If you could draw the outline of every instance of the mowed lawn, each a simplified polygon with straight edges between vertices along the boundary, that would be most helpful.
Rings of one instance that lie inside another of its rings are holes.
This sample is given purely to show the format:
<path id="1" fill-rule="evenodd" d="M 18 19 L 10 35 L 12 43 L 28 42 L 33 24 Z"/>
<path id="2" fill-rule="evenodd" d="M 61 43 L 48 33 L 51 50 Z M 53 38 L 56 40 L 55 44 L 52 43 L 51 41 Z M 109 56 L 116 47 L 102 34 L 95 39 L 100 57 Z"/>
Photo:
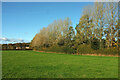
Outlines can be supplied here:
<path id="1" fill-rule="evenodd" d="M 89 56 L 75 55 L 65 54 L 47 53 L 42 52 L 28 51 L 2 51 L 2 74 L 3 78 L 117 78 L 118 76 L 118 57 L 113 57 L 95 56 Z"/>

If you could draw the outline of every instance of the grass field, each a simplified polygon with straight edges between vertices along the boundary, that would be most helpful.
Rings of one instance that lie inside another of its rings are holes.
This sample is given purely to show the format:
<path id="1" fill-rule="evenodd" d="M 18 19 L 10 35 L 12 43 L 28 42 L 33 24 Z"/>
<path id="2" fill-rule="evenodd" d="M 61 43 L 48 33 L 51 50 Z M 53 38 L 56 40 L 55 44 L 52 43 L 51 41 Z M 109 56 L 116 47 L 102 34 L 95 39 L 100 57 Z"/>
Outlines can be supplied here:
<path id="1" fill-rule="evenodd" d="M 2 54 L 2 74 L 3 72 L 2 77 L 5 78 L 117 78 L 118 76 L 118 59 L 117 57 L 113 57 L 95 56 L 89 56 L 75 55 L 65 54 L 47 53 L 42 52 L 28 51 L 3 51 Z"/>

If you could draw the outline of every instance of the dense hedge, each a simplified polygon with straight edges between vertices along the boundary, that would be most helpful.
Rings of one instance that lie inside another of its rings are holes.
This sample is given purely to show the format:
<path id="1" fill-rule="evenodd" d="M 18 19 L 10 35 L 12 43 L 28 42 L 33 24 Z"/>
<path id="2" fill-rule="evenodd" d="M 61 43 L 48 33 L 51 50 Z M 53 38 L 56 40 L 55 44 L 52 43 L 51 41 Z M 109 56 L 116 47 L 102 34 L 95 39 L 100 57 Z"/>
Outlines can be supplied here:
<path id="1" fill-rule="evenodd" d="M 118 53 L 118 49 L 114 47 L 108 48 L 97 49 L 95 48 L 96 49 L 91 48 L 91 47 L 90 43 L 89 45 L 85 44 L 81 45 L 79 45 L 77 49 L 71 48 L 68 46 L 60 46 L 56 45 L 48 48 L 41 48 L 43 47 L 39 48 L 41 47 L 37 48 L 37 47 L 33 49 L 36 50 L 48 52 L 55 52 L 60 53 L 73 54 L 83 54 L 81 55 L 86 54 L 96 54 L 100 55 L 98 54 L 105 55 L 117 55 Z"/>
<path id="2" fill-rule="evenodd" d="M 97 53 L 102 54 L 105 55 L 103 54 L 108 55 L 118 55 L 118 49 L 114 47 L 110 48 L 107 48 L 101 49 L 94 51 Z"/>

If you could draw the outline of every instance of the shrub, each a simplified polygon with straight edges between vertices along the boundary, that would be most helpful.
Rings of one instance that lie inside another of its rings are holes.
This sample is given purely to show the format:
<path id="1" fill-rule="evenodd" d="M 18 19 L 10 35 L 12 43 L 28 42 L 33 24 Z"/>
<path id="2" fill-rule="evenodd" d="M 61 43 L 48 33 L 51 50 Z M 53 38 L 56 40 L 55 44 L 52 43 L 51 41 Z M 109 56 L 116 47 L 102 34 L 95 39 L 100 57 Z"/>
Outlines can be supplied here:
<path id="1" fill-rule="evenodd" d="M 36 46 L 32 48 L 34 49 L 32 50 L 36 50 L 40 49 Z"/>
<path id="2" fill-rule="evenodd" d="M 37 50 L 41 51 L 45 51 L 47 49 L 44 47 L 39 47 L 39 49 Z"/>
<path id="3" fill-rule="evenodd" d="M 90 46 L 91 45 L 84 44 L 83 45 L 79 45 L 77 49 L 77 53 L 82 54 L 93 54 L 94 52 L 93 48 L 92 50 Z"/>
<path id="4" fill-rule="evenodd" d="M 105 48 L 97 50 L 96 49 L 96 53 L 107 55 L 117 55 L 118 53 L 118 49 L 113 47 L 109 48 Z"/>
<path id="5" fill-rule="evenodd" d="M 99 49 L 100 47 L 100 43 L 98 39 L 94 38 L 91 43 L 91 48 L 95 50 Z"/>
<path id="6" fill-rule="evenodd" d="M 72 54 L 76 53 L 76 50 L 72 48 L 71 48 L 68 46 L 64 46 L 63 49 L 64 52 L 67 53 Z"/>
<path id="7" fill-rule="evenodd" d="M 64 52 L 63 49 L 64 48 L 57 45 L 53 45 L 55 46 L 52 46 L 48 48 L 47 47 L 45 51 L 50 52 Z"/>
<path id="8" fill-rule="evenodd" d="M 60 40 L 59 40 L 57 44 L 60 46 L 63 46 L 64 44 L 64 40 L 62 39 Z"/>

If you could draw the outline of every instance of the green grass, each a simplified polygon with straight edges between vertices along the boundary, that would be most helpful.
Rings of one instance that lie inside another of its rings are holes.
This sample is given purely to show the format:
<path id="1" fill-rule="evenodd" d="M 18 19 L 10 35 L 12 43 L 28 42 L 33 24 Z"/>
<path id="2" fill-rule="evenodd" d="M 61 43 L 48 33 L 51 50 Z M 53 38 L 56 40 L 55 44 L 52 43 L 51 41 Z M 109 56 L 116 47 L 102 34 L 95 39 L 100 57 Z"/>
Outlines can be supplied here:
<path id="1" fill-rule="evenodd" d="M 95 56 L 89 56 L 75 55 L 65 54 L 47 53 L 31 51 L 3 51 L 2 54 L 2 70 L 3 72 L 2 77 L 5 78 L 117 78 L 118 76 L 118 59 L 117 57 L 113 57 Z"/>

